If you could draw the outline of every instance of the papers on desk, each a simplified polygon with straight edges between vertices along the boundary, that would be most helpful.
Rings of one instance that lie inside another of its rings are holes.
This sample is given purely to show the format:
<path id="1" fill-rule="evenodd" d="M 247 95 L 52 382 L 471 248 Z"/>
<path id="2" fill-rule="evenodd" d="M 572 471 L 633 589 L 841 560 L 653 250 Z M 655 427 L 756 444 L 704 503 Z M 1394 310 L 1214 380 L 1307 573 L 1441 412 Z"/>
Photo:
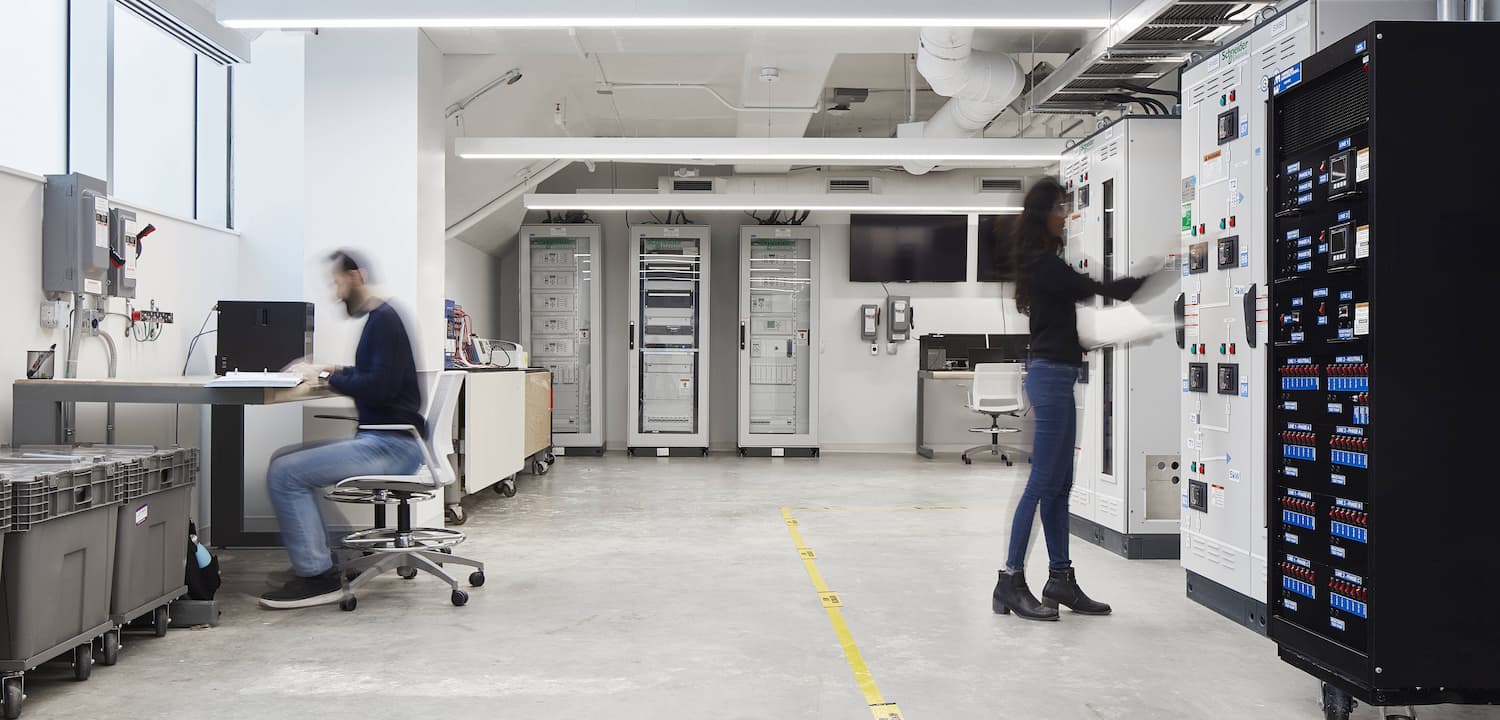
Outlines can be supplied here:
<path id="1" fill-rule="evenodd" d="M 209 388 L 290 388 L 298 386 L 304 382 L 304 378 L 299 373 L 277 372 L 230 372 L 203 385 Z"/>

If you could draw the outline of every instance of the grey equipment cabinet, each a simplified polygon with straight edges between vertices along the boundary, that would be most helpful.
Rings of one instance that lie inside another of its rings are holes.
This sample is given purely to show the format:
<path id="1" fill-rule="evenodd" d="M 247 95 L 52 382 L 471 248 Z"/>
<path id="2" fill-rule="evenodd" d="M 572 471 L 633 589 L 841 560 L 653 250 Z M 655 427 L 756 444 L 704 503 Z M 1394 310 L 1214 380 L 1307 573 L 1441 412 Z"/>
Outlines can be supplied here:
<path id="1" fill-rule="evenodd" d="M 605 447 L 603 404 L 603 361 L 602 336 L 597 332 L 602 316 L 600 284 L 598 274 L 602 234 L 599 224 L 556 224 L 523 226 L 520 230 L 520 343 L 530 354 L 532 365 L 546 368 L 553 375 L 552 446 L 555 455 L 601 455 Z"/>
<path id="2" fill-rule="evenodd" d="M 708 448 L 709 277 L 711 229 L 706 226 L 684 225 L 631 225 L 628 301 L 628 413 L 627 444 L 631 455 L 704 455 Z"/>
<path id="3" fill-rule="evenodd" d="M 819 229 L 814 226 L 766 226 L 741 227 L 738 345 L 738 447 L 741 455 L 774 456 L 817 456 L 818 381 L 820 337 L 817 326 L 819 315 Z"/>

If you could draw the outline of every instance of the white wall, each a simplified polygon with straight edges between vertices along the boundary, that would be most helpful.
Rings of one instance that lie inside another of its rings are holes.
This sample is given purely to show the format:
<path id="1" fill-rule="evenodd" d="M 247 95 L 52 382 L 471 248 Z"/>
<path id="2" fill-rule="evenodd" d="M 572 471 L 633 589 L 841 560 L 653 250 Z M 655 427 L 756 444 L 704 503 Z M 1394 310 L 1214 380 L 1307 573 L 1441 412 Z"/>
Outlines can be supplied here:
<path id="1" fill-rule="evenodd" d="M 857 332 L 858 307 L 866 303 L 884 303 L 885 294 L 878 283 L 848 282 L 848 213 L 814 213 L 806 223 L 821 227 L 821 368 L 819 429 L 822 448 L 833 450 L 911 452 L 914 446 L 918 342 L 914 340 L 899 347 L 897 355 L 872 356 Z M 733 448 L 737 442 L 737 336 L 740 226 L 752 220 L 740 213 L 688 213 L 692 221 L 713 226 L 710 272 L 710 443 L 716 449 Z M 612 448 L 623 448 L 627 429 L 626 364 L 629 234 L 624 212 L 592 213 L 603 229 L 602 277 L 606 440 Z M 1002 313 L 1002 287 L 991 282 L 891 284 L 891 294 L 912 296 L 918 335 L 933 332 L 1026 332 L 1027 322 L 1007 300 Z M 571 167 L 544 183 L 537 192 L 565 192 L 617 183 L 619 187 L 653 187 L 662 168 L 602 165 L 592 175 L 581 166 Z M 929 399 L 930 439 L 943 446 L 979 444 L 963 428 L 984 423 L 963 408 L 956 386 Z M 508 322 L 516 322 L 514 243 L 504 257 L 502 300 Z M 969 277 L 976 277 L 977 227 L 970 225 Z M 632 222 L 651 221 L 648 213 L 630 213 Z M 533 213 L 526 222 L 541 222 L 542 216 Z"/>
<path id="2" fill-rule="evenodd" d="M 329 251 L 344 245 L 365 252 L 373 267 L 378 292 L 393 300 L 405 315 L 420 370 L 442 367 L 444 258 L 442 200 L 444 188 L 441 126 L 440 55 L 423 33 L 413 30 L 369 31 L 324 31 L 305 40 L 305 267 L 310 269 L 303 287 L 307 297 L 318 302 L 315 344 L 322 361 L 351 362 L 361 324 L 339 321 L 344 310 L 331 299 L 323 263 Z"/>
<path id="3" fill-rule="evenodd" d="M 473 319 L 473 329 L 480 337 L 514 339 L 501 333 L 501 258 L 478 249 L 459 240 L 447 240 L 446 245 L 446 265 L 445 296 L 461 305 Z"/>
<path id="4" fill-rule="evenodd" d="M 231 292 L 240 243 L 237 234 L 138 209 L 138 222 L 155 224 L 158 230 L 148 239 L 139 266 L 137 306 L 144 306 L 154 298 L 163 309 L 175 313 L 177 322 L 166 326 L 158 340 L 144 344 L 124 337 L 125 320 L 110 316 L 103 326 L 114 338 L 119 351 L 118 370 L 119 377 L 175 376 L 181 373 L 188 343 L 211 306 L 227 291 Z M 0 264 L 0 303 L 13 310 L 0 319 L 0 335 L 8 338 L 0 365 L 0 386 L 8 388 L 13 381 L 24 377 L 26 350 L 44 350 L 56 342 L 58 355 L 57 372 L 61 376 L 67 336 L 65 328 L 50 330 L 40 327 L 39 309 L 44 297 L 41 287 L 42 182 L 0 171 L 0 227 L 7 227 L 7 262 Z M 119 406 L 117 421 L 119 443 L 169 444 L 178 439 L 187 446 L 199 443 L 199 408 L 183 405 L 179 421 L 174 425 L 174 408 L 167 406 Z M 102 341 L 86 337 L 80 346 L 80 377 L 104 377 L 107 369 Z M 78 436 L 81 441 L 104 441 L 103 406 L 80 406 Z M 211 373 L 211 360 L 215 350 L 211 335 L 195 352 L 189 374 Z M 0 393 L 0 441 L 9 442 L 12 426 L 11 393 Z M 124 313 L 125 301 L 116 299 L 110 309 Z"/>

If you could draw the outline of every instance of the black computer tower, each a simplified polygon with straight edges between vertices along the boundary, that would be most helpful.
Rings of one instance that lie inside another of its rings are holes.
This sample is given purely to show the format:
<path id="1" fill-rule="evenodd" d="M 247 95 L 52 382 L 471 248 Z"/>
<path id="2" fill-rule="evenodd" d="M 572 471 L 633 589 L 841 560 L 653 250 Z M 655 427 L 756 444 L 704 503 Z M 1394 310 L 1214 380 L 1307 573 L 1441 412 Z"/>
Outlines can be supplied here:
<path id="1" fill-rule="evenodd" d="M 1500 618 L 1491 605 L 1499 587 L 1495 515 L 1500 509 L 1500 486 L 1484 457 L 1497 432 L 1487 418 L 1494 392 L 1483 378 L 1490 359 L 1479 355 L 1496 293 L 1490 275 L 1499 255 L 1491 215 L 1500 193 L 1500 147 L 1493 142 L 1493 113 L 1480 109 L 1500 26 L 1481 23 L 1375 22 L 1270 80 L 1267 207 L 1271 242 L 1268 386 L 1269 633 L 1283 659 L 1321 679 L 1336 701 L 1352 696 L 1377 705 L 1500 701 Z"/>
<path id="2" fill-rule="evenodd" d="M 292 362 L 313 355 L 314 304 L 305 302 L 242 301 L 219 301 L 218 306 L 216 373 L 222 375 L 232 371 L 248 372 L 279 371 Z"/>

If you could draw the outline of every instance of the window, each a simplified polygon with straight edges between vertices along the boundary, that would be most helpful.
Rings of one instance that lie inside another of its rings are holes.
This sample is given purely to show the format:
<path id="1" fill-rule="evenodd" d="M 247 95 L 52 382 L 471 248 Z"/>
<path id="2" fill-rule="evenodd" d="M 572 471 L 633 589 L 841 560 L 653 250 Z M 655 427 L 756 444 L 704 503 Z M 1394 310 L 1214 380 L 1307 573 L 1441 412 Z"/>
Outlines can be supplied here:
<path id="1" fill-rule="evenodd" d="M 124 6 L 114 6 L 113 48 L 113 162 L 110 195 L 135 204 L 216 225 L 228 225 L 229 69 L 194 52 L 191 48 Z"/>
<path id="2" fill-rule="evenodd" d="M 68 4 L 67 0 L 4 0 L 0 5 L 0 95 L 6 108 L 0 115 L 0 165 L 38 174 L 61 173 L 66 170 Z"/>

